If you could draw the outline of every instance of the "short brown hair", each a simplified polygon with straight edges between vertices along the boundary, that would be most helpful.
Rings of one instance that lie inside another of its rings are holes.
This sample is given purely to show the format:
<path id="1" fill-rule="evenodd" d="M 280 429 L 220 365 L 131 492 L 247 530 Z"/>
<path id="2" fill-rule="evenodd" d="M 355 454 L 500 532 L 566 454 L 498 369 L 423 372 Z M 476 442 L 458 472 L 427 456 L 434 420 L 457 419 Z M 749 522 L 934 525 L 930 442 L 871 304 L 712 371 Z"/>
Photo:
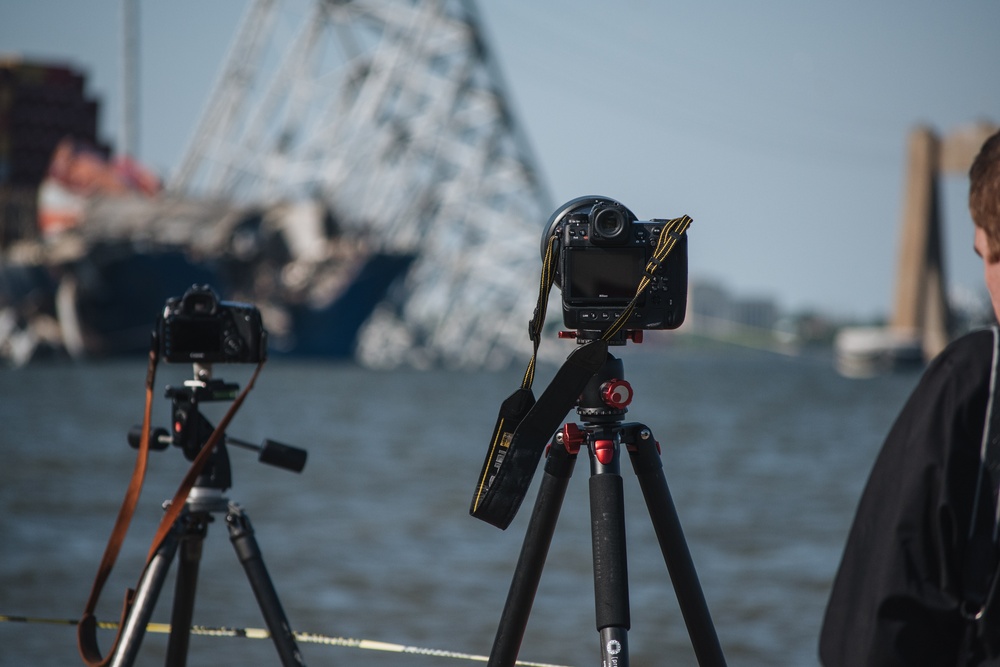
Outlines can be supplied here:
<path id="1" fill-rule="evenodd" d="M 989 247 L 990 261 L 1000 261 L 1000 131 L 990 137 L 982 146 L 969 171 L 970 186 L 969 197 L 969 210 L 974 223 L 986 233 Z"/>

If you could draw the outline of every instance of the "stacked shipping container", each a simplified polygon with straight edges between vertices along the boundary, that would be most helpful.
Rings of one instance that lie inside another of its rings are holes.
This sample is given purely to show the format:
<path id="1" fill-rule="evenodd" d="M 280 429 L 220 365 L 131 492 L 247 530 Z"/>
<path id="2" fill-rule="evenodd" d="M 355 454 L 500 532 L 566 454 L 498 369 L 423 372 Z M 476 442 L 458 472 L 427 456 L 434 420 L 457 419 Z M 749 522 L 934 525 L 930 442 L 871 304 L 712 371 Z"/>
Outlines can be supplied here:
<path id="1" fill-rule="evenodd" d="M 27 62 L 17 58 L 0 58 L 0 249 L 12 241 L 36 234 L 36 211 L 38 187 L 44 178 L 54 149 L 63 138 L 70 137 L 86 142 L 106 154 L 107 150 L 97 139 L 99 103 L 85 95 L 85 75 L 66 65 Z"/>

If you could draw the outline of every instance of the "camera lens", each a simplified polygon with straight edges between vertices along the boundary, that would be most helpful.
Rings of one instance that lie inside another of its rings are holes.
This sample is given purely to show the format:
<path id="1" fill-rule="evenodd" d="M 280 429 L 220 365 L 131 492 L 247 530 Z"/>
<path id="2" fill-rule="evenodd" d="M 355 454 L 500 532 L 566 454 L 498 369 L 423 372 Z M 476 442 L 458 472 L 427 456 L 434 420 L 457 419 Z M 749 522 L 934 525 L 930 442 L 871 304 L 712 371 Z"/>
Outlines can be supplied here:
<path id="1" fill-rule="evenodd" d="M 591 240 L 595 242 L 605 241 L 610 242 L 625 242 L 627 233 L 627 220 L 623 211 L 619 207 L 596 205 L 590 212 Z"/>

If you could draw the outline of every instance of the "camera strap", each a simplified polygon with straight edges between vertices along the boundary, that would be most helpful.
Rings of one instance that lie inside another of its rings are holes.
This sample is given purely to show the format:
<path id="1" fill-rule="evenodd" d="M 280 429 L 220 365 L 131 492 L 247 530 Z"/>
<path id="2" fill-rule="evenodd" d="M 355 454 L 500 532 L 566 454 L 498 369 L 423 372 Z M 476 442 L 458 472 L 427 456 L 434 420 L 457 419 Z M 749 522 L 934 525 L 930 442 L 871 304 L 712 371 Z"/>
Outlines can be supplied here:
<path id="1" fill-rule="evenodd" d="M 607 360 L 607 341 L 599 339 L 574 349 L 536 403 L 530 395 L 530 390 L 520 389 L 502 403 L 499 417 L 482 475 L 470 512 L 473 516 L 502 529 L 506 529 L 514 517 L 526 493 L 547 441 L 576 402 L 586 384 Z"/>
<path id="2" fill-rule="evenodd" d="M 996 623 L 1000 610 L 1000 559 L 998 555 L 998 533 L 1000 529 L 1000 511 L 996 508 L 1000 493 L 1000 387 L 997 382 L 1000 375 L 1000 330 L 995 324 L 991 329 L 993 340 L 993 350 L 988 400 L 980 451 L 980 462 L 975 499 L 971 516 L 965 567 L 962 613 L 969 622 L 966 638 L 970 649 L 974 643 L 991 659 L 1000 655 L 1000 629 Z"/>
<path id="3" fill-rule="evenodd" d="M 692 219 L 685 215 L 680 217 L 665 221 L 652 256 L 644 268 L 643 275 L 639 282 L 634 296 L 617 319 L 603 334 L 602 338 L 607 341 L 612 340 L 627 324 L 634 311 L 638 300 L 652 282 L 657 271 L 692 223 Z"/>
<path id="4" fill-rule="evenodd" d="M 81 619 L 77 627 L 78 647 L 84 662 L 92 667 L 107 665 L 110 661 L 114 648 L 119 644 L 121 632 L 134 599 L 135 591 L 131 589 L 127 591 L 113 648 L 107 658 L 102 658 L 96 639 L 97 622 L 94 612 L 102 590 L 118 556 L 139 498 L 147 469 L 150 444 L 150 427 L 153 389 L 157 359 L 156 344 L 150 350 L 146 381 L 144 418 L 138 453 L 133 473 L 113 529 L 110 536 Z"/>
<path id="5" fill-rule="evenodd" d="M 548 298 L 555 275 L 558 239 L 556 235 L 550 237 L 543 262 L 539 296 L 533 318 L 529 323 L 529 335 L 533 344 L 533 352 L 520 387 L 501 404 L 487 454 L 471 504 L 470 515 L 505 530 L 515 516 L 526 493 L 548 440 L 574 405 L 587 384 L 607 360 L 609 343 L 626 325 L 639 298 L 652 281 L 658 269 L 692 222 L 691 217 L 683 216 L 665 222 L 652 257 L 648 262 L 633 298 L 613 324 L 600 338 L 578 347 L 569 355 L 537 402 L 531 389 Z"/>
<path id="6" fill-rule="evenodd" d="M 94 613 L 103 588 L 119 554 L 140 496 L 147 468 L 150 445 L 152 401 L 155 373 L 158 360 L 155 338 L 150 351 L 146 382 L 143 424 L 136 464 L 124 499 L 108 542 L 77 630 L 79 653 L 88 667 L 104 667 L 109 664 L 121 639 L 121 634 L 135 599 L 135 589 L 127 589 L 116 636 L 108 656 L 102 657 L 96 638 L 98 623 Z M 139 581 L 141 582 L 153 558 L 185 506 L 187 498 L 198 476 L 253 385 L 264 364 L 263 359 L 257 366 L 251 378 L 214 430 L 191 465 L 166 510 L 153 540 Z"/>
<path id="7" fill-rule="evenodd" d="M 494 525 L 503 522 L 503 518 L 497 516 L 494 486 L 512 444 L 514 433 L 536 402 L 532 389 L 542 331 L 549 297 L 554 280 L 557 257 L 558 236 L 552 235 L 549 239 L 543 259 L 538 298 L 533 316 L 528 325 L 529 337 L 533 346 L 533 351 L 519 388 L 502 402 L 476 489 L 471 503 L 470 514 Z"/>

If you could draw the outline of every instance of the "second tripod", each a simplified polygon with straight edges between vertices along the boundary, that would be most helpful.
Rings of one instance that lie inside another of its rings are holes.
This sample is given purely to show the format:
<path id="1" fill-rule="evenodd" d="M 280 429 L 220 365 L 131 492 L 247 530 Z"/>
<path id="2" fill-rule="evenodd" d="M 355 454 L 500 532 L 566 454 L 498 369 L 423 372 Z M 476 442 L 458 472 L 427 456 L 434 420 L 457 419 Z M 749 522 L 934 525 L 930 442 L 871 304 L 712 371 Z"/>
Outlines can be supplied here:
<path id="1" fill-rule="evenodd" d="M 147 565 L 136 590 L 134 603 L 122 629 L 120 641 L 109 663 L 114 667 L 133 665 L 172 561 L 180 553 L 165 665 L 183 667 L 186 663 L 199 569 L 204 539 L 215 515 L 224 516 L 231 542 L 252 588 L 283 667 L 299 667 L 305 664 L 266 567 L 249 519 L 240 506 L 224 497 L 233 482 L 226 443 L 259 450 L 261 461 L 300 472 L 305 463 L 306 454 L 303 450 L 267 440 L 262 448 L 226 436 L 214 449 L 189 492 L 182 510 Z M 199 402 L 223 400 L 234 397 L 238 387 L 212 378 L 208 367 L 196 365 L 195 380 L 186 382 L 183 388 L 167 388 L 167 396 L 172 399 L 172 435 L 162 428 L 154 431 L 155 447 L 161 449 L 173 444 L 182 448 L 189 459 L 196 458 L 214 428 L 198 409 Z M 138 440 L 134 430 L 129 441 Z"/>
<path id="2" fill-rule="evenodd" d="M 623 483 L 620 464 L 624 450 L 629 454 L 700 666 L 725 666 L 725 661 L 664 474 L 657 443 L 648 427 L 640 423 L 624 423 L 622 418 L 632 398 L 632 388 L 624 378 L 623 362 L 610 354 L 600 371 L 590 380 L 576 408 L 583 425 L 566 424 L 550 444 L 544 472 L 488 663 L 492 667 L 507 667 L 515 663 L 566 490 L 580 449 L 586 447 L 591 464 L 590 493 L 596 620 L 603 666 L 627 667 L 629 663 L 627 637 L 630 621 Z"/>

